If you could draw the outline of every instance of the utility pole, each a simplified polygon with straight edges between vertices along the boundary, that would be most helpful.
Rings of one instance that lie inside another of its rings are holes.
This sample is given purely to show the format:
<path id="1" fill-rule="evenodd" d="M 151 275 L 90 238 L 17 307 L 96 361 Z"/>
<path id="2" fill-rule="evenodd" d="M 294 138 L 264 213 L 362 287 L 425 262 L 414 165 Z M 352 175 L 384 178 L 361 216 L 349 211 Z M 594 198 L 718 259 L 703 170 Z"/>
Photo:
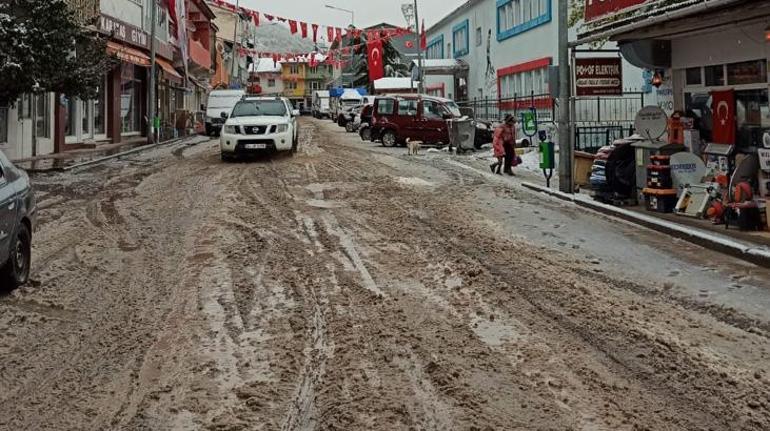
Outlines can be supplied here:
<path id="1" fill-rule="evenodd" d="M 156 98 L 156 46 L 155 41 L 156 37 L 157 15 L 157 0 L 150 0 L 151 8 L 151 15 L 150 56 L 151 60 L 149 84 L 148 106 L 147 110 L 148 114 L 148 131 L 147 135 L 148 143 L 153 144 L 155 141 L 155 122 L 157 102 Z"/>
<path id="2" fill-rule="evenodd" d="M 240 0 L 236 0 L 236 10 L 234 13 L 234 27 L 233 42 L 232 59 L 231 82 L 231 86 L 234 78 L 235 79 L 237 69 L 237 65 L 236 61 L 240 54 L 237 50 L 236 46 L 238 37 L 238 26 L 240 22 L 240 18 L 239 5 Z M 238 76 L 238 81 L 240 85 L 240 76 Z"/>
<path id="3" fill-rule="evenodd" d="M 559 150 L 559 190 L 566 193 L 573 193 L 573 151 L 570 134 L 570 94 L 572 86 L 568 40 L 568 0 L 558 0 L 558 50 L 559 78 L 559 109 L 558 128 Z"/>
<path id="4" fill-rule="evenodd" d="M 416 41 L 415 45 L 418 49 L 418 72 L 419 70 L 418 79 L 418 93 L 423 95 L 424 91 L 424 77 L 423 68 L 422 47 L 420 42 L 421 34 L 420 24 L 417 0 L 414 0 L 415 27 Z"/>

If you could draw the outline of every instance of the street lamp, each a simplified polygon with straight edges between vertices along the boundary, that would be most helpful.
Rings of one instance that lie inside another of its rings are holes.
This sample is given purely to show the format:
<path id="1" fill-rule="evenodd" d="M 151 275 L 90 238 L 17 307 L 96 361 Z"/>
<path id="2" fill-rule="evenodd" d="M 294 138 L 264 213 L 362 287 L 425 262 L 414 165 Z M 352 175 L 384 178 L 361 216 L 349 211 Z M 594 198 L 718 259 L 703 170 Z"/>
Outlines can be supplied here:
<path id="1" fill-rule="evenodd" d="M 351 25 L 355 26 L 355 14 L 353 10 L 346 9 L 327 4 L 326 3 L 325 7 L 331 9 L 340 11 L 348 13 L 351 15 Z"/>

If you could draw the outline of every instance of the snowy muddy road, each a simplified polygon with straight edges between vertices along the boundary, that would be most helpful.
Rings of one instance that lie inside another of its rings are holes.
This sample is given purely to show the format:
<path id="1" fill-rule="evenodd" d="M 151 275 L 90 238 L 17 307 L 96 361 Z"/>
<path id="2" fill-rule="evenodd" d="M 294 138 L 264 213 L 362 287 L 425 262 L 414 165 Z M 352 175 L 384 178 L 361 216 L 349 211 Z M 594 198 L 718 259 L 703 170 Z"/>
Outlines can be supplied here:
<path id="1" fill-rule="evenodd" d="M 751 306 L 768 298 L 759 287 L 744 304 L 732 297 L 721 305 L 693 300 L 685 280 L 664 283 L 666 269 L 637 264 L 625 274 L 596 253 L 586 256 L 592 240 L 580 240 L 583 217 L 511 184 L 507 185 L 431 153 L 409 158 L 404 150 L 376 150 L 327 121 L 303 120 L 301 147 L 298 155 L 265 157 L 250 162 L 222 164 L 215 142 L 158 148 L 79 173 L 40 175 L 34 179 L 40 202 L 40 226 L 35 234 L 33 285 L 0 296 L 0 429 L 28 430 L 770 430 L 770 310 Z M 746 266 L 743 284 L 763 285 L 768 278 L 764 269 Z M 572 220 L 575 224 L 563 245 L 540 241 L 561 230 Z M 720 258 L 708 280 L 731 279 L 719 267 L 730 258 Z M 625 244 L 605 244 L 613 250 L 644 243 L 640 235 Z M 543 218 L 523 216 L 533 208 L 542 208 Z M 606 240 L 622 241 L 622 233 L 609 233 Z"/>

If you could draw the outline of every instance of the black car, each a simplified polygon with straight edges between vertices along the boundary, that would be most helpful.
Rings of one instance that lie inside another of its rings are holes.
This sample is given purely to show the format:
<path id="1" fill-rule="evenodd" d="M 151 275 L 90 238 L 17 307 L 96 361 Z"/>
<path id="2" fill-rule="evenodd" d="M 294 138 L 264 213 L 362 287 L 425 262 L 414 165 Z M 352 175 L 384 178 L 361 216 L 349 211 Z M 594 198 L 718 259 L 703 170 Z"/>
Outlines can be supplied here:
<path id="1" fill-rule="evenodd" d="M 12 165 L 2 152 L 0 154 L 0 289 L 12 289 L 24 284 L 29 280 L 31 257 L 31 240 L 35 220 L 36 202 L 29 178 L 26 173 Z"/>

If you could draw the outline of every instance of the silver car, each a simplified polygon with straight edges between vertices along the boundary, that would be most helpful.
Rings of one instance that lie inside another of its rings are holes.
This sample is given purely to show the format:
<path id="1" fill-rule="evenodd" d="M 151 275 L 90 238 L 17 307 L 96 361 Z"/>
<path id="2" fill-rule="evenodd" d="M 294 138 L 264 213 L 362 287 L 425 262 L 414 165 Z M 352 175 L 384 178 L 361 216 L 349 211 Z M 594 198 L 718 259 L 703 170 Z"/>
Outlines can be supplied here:
<path id="1" fill-rule="evenodd" d="M 35 220 L 36 202 L 28 175 L 11 164 L 4 154 L 0 151 L 0 289 L 12 289 L 24 284 L 29 280 L 31 259 L 31 246 L 32 234 Z"/>

